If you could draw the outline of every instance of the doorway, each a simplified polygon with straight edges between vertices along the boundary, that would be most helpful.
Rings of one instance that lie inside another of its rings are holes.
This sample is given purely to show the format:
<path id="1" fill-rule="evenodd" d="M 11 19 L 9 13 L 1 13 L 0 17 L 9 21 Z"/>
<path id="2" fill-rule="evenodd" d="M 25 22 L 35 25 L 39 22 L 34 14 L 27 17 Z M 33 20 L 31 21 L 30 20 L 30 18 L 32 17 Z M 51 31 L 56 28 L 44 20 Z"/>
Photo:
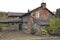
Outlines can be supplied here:
<path id="1" fill-rule="evenodd" d="M 19 24 L 19 30 L 22 30 L 22 24 L 23 23 Z"/>

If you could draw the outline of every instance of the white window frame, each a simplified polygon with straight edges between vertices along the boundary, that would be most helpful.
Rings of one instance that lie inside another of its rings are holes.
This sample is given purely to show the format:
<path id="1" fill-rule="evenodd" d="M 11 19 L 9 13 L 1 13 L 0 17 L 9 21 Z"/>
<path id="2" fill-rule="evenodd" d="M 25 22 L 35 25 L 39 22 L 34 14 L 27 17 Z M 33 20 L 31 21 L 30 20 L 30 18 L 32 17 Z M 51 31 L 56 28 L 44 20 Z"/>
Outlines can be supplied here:
<path id="1" fill-rule="evenodd" d="M 36 11 L 36 18 L 39 18 L 40 16 L 40 12 L 38 11 Z"/>

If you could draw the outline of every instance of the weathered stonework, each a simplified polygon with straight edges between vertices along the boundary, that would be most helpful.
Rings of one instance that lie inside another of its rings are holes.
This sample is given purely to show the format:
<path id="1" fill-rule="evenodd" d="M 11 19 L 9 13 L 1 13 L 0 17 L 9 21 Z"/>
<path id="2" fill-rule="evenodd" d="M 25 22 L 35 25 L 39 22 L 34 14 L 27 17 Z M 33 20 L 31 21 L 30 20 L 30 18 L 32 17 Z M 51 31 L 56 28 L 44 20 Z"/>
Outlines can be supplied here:
<path id="1" fill-rule="evenodd" d="M 31 29 L 31 27 L 33 27 L 34 26 L 38 31 L 37 32 L 36 35 L 38 34 L 39 35 L 41 34 L 41 32 L 46 26 L 49 25 L 50 21 L 53 18 L 53 15 L 51 14 L 51 12 L 48 11 L 46 8 L 45 4 L 43 5 L 43 7 L 41 7 L 32 12 L 30 12 L 30 15 L 23 17 L 23 22 L 26 21 L 26 22 L 29 22 L 26 24 L 26 23 L 23 23 L 23 27 L 26 27 L 26 30 L 23 31 L 27 33 L 30 33 L 30 29 Z M 38 14 L 36 13 L 37 10 L 39 12 L 39 18 L 36 18 L 36 14 Z M 25 25 L 24 25 L 25 24 Z"/>
<path id="2" fill-rule="evenodd" d="M 4 14 L 5 15 L 8 17 L 6 19 L 8 21 L 8 20 L 11 20 L 16 22 L 12 22 L 10 23 L 8 22 L 9 25 L 8 26 L 7 28 L 8 30 L 18 30 L 18 31 L 20 30 L 21 31 L 25 32 L 25 33 L 30 33 L 31 32 L 31 28 L 34 27 L 35 29 L 37 29 L 37 33 L 36 33 L 36 36 L 38 34 L 39 35 L 41 34 L 41 32 L 47 25 L 49 25 L 50 21 L 51 21 L 54 15 L 51 11 L 46 8 L 46 3 L 42 3 L 41 6 L 31 11 L 28 10 L 28 12 L 23 14 L 23 13 L 13 13 L 13 12 L 9 12 L 7 14 Z M 18 23 L 15 23 L 18 22 Z M 7 23 L 7 22 L 6 22 Z"/>

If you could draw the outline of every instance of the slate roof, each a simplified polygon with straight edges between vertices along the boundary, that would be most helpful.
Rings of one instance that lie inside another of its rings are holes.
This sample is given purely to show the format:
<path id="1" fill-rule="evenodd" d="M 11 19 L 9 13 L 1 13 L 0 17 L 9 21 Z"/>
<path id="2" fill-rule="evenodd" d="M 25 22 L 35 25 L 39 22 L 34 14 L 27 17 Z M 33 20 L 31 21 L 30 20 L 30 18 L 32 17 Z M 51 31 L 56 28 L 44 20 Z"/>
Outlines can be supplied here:
<path id="1" fill-rule="evenodd" d="M 26 13 L 22 13 L 14 12 L 8 12 L 8 16 L 11 17 L 16 17 L 24 15 Z"/>
<path id="2" fill-rule="evenodd" d="M 38 7 L 27 13 L 22 16 L 24 16 L 28 15 L 37 10 L 40 8 L 42 8 L 42 6 Z M 51 13 L 49 14 L 55 15 L 53 16 L 57 16 L 53 13 L 47 8 L 44 9 L 47 10 L 49 12 Z"/>
<path id="3" fill-rule="evenodd" d="M 41 7 L 39 7 L 35 9 L 25 14 L 26 15 L 29 13 L 29 14 L 39 9 L 39 8 L 43 8 Z M 54 14 L 47 8 L 44 9 L 46 10 L 52 14 L 52 15 L 56 15 Z"/>
<path id="4" fill-rule="evenodd" d="M 35 9 L 29 12 L 25 13 L 20 13 L 12 12 L 8 12 L 8 16 L 13 16 L 11 17 L 16 16 L 21 16 L 21 17 L 29 15 L 33 12 L 39 9 L 39 8 L 43 8 L 42 7 L 43 6 L 38 7 Z M 44 9 L 47 10 L 49 12 L 51 12 L 49 13 L 55 16 L 55 14 L 54 14 L 47 8 Z"/>
<path id="5" fill-rule="evenodd" d="M 23 21 L 21 20 L 17 19 L 19 20 L 0 20 L 0 23 L 13 23 L 13 22 L 17 23 L 18 21 L 18 23 Z"/>

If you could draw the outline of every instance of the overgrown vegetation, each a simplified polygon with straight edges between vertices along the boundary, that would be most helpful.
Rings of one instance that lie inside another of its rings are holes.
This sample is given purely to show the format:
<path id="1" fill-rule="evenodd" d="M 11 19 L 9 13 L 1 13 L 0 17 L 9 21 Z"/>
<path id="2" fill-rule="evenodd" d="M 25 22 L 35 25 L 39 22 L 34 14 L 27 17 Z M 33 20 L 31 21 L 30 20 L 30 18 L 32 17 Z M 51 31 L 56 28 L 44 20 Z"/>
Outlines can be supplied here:
<path id="1" fill-rule="evenodd" d="M 7 18 L 6 13 L 2 12 L 0 12 L 0 20 L 5 20 Z M 7 27 L 8 25 L 9 24 L 0 23 L 0 31 L 2 31 L 2 27 Z"/>
<path id="2" fill-rule="evenodd" d="M 57 19 L 52 20 L 49 27 L 48 25 L 46 28 L 46 29 L 49 34 L 54 35 L 60 35 L 60 19 L 59 18 L 55 18 Z"/>
<path id="3" fill-rule="evenodd" d="M 33 26 L 31 29 L 31 34 L 35 35 L 37 31 L 37 28 L 36 30 Z"/>
<path id="4" fill-rule="evenodd" d="M 43 29 L 41 32 L 42 35 L 46 35 L 47 32 L 46 29 Z"/>

